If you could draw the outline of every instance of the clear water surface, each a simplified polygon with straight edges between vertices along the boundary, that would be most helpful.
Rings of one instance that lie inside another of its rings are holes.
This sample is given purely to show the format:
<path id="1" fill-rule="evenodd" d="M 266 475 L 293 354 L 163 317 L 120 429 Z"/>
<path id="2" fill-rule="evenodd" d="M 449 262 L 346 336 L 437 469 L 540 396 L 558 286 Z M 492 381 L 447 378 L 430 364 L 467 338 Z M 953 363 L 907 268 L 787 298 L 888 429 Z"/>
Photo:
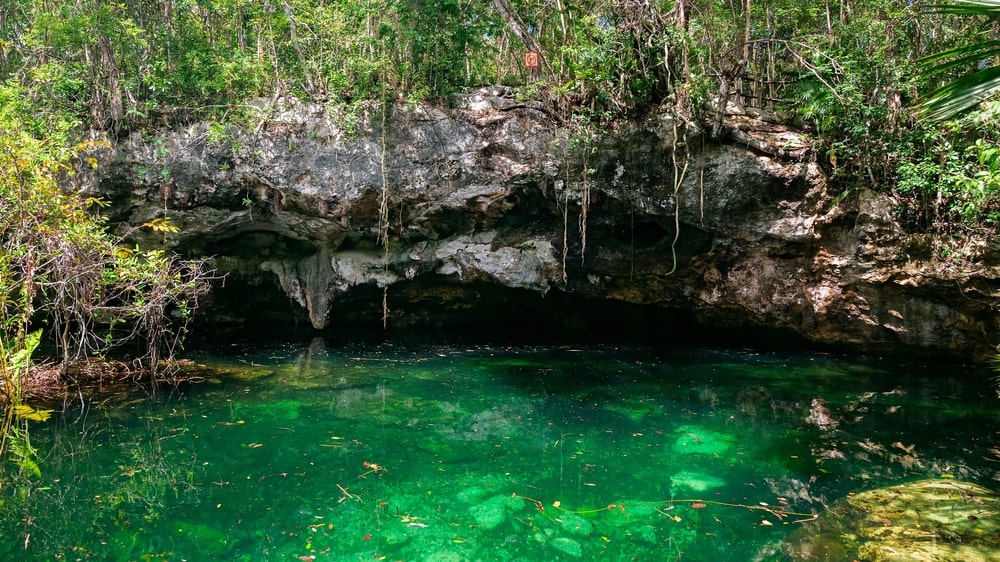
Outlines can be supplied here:
<path id="1" fill-rule="evenodd" d="M 66 404 L 61 414 L 33 427 L 32 443 L 43 455 L 42 476 L 26 498 L 4 497 L 2 560 L 336 560 L 340 561 L 781 560 L 780 539 L 809 517 L 850 492 L 927 477 L 956 477 L 996 488 L 999 468 L 997 397 L 988 379 L 938 365 L 889 366 L 822 355 L 782 355 L 710 350 L 663 351 L 644 348 L 428 347 L 382 346 L 328 349 L 316 341 L 312 346 L 236 347 L 196 358 L 219 371 L 202 382 L 152 394 L 131 390 L 99 394 Z"/>

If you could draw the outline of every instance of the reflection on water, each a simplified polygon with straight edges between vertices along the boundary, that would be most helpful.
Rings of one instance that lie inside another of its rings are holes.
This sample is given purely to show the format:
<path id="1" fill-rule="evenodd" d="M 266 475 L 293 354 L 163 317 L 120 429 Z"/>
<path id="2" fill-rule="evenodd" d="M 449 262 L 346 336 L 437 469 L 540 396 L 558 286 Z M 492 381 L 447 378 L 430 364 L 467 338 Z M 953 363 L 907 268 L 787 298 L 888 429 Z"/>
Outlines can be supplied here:
<path id="1" fill-rule="evenodd" d="M 780 356 L 727 351 L 660 351 L 614 348 L 408 348 L 328 349 L 319 340 L 308 347 L 238 350 L 198 358 L 218 372 L 205 382 L 155 396 L 131 395 L 116 408 L 68 406 L 62 417 L 35 428 L 33 443 L 45 457 L 43 477 L 29 492 L 27 512 L 10 489 L 4 500 L 4 559 L 213 560 L 778 560 L 781 538 L 846 493 L 915 479 L 947 476 L 995 486 L 1000 460 L 995 394 L 986 378 L 973 379 L 935 365 L 894 368 L 821 356 Z"/>

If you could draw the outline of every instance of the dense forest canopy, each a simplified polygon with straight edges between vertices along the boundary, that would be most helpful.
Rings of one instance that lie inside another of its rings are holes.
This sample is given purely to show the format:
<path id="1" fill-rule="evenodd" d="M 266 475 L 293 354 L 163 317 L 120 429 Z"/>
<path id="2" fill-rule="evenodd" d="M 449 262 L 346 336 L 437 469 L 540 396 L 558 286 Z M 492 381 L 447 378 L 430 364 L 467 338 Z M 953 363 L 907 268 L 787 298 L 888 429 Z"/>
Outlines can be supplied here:
<path id="1" fill-rule="evenodd" d="M 132 0 L 114 3 L 103 0 L 9 0 L 0 11 L 0 76 L 9 87 L 19 87 L 36 111 L 56 113 L 84 126 L 119 133 L 204 119 L 238 120 L 250 111 L 249 99 L 294 96 L 348 108 L 362 100 L 444 101 L 455 91 L 486 85 L 509 85 L 522 96 L 545 100 L 562 119 L 604 124 L 656 108 L 668 108 L 686 121 L 719 133 L 706 103 L 717 99 L 769 109 L 814 132 L 818 158 L 849 188 L 867 187 L 896 192 L 913 228 L 942 228 L 955 222 L 992 227 L 1000 220 L 995 198 L 1000 158 L 994 146 L 996 105 L 985 103 L 961 120 L 943 124 L 917 121 L 913 108 L 926 93 L 950 81 L 992 65 L 989 49 L 979 58 L 957 56 L 939 72 L 927 72 L 925 57 L 994 41 L 999 28 L 986 7 L 981 18 L 911 0 L 659 0 Z M 540 53 L 540 69 L 525 69 L 524 54 L 529 48 Z"/>

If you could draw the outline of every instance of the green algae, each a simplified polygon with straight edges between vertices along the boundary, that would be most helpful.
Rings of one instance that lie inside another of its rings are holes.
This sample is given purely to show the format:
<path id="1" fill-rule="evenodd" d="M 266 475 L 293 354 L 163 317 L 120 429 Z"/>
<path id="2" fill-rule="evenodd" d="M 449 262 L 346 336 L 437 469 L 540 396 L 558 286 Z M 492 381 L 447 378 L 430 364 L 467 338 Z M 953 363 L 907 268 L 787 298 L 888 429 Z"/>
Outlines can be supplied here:
<path id="1" fill-rule="evenodd" d="M 590 536 L 594 531 L 594 524 L 589 520 L 579 515 L 569 512 L 558 515 L 559 526 L 562 531 L 570 535 L 583 536 Z"/>

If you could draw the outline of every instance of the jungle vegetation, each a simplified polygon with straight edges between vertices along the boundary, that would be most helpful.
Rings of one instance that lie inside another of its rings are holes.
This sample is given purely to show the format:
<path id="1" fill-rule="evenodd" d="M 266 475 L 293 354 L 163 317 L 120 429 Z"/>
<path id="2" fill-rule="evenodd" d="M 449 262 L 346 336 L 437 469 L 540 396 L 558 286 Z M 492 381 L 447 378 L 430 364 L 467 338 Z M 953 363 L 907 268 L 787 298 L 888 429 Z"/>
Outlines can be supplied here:
<path id="1" fill-rule="evenodd" d="M 845 189 L 870 188 L 894 193 L 911 229 L 945 231 L 957 226 L 994 229 L 1000 220 L 996 194 L 1000 156 L 995 149 L 997 108 L 986 88 L 971 93 L 964 87 L 996 79 L 998 34 L 996 0 L 925 2 L 918 0 L 469 0 L 57 0 L 9 0 L 0 11 L 0 80 L 23 100 L 24 112 L 73 123 L 77 131 L 95 128 L 122 134 L 204 120 L 230 121 L 257 116 L 247 101 L 293 96 L 348 110 L 364 100 L 447 102 L 450 93 L 484 85 L 508 85 L 524 97 L 544 101 L 563 122 L 604 125 L 666 107 L 685 121 L 717 134 L 719 115 L 709 109 L 713 99 L 768 109 L 813 133 L 818 157 Z M 964 93 L 967 104 L 950 107 L 965 112 L 930 111 L 940 105 L 922 106 Z M 523 67 L 527 49 L 540 53 L 538 70 Z"/>
<path id="2" fill-rule="evenodd" d="M 206 120 L 223 124 L 259 117 L 251 100 L 293 97 L 322 103 L 349 116 L 362 102 L 447 104 L 451 93 L 487 85 L 506 85 L 523 98 L 541 102 L 558 122 L 597 129 L 654 111 L 670 111 L 684 125 L 719 135 L 719 108 L 729 104 L 765 108 L 813 134 L 816 157 L 846 193 L 869 188 L 893 194 L 908 228 L 936 233 L 993 232 L 1000 226 L 1000 106 L 989 89 L 967 90 L 997 76 L 998 26 L 995 1 L 944 2 L 943 7 L 914 0 L 382 0 L 6 0 L 0 8 L 0 364 L 7 401 L 17 405 L 40 327 L 56 344 L 62 374 L 78 359 L 100 356 L 124 342 L 142 341 L 141 364 L 155 373 L 183 330 L 183 317 L 205 289 L 205 268 L 150 249 L 127 247 L 104 227 L 100 200 L 87 200 L 67 189 L 76 170 L 101 163 L 88 154 L 87 131 L 100 130 L 114 137 Z M 9 429 L 40 413 L 30 409 L 8 410 L 5 423 Z M 539 53 L 539 68 L 525 69 L 524 56 L 526 51 Z M 145 228 L 172 228 L 166 221 Z"/>

